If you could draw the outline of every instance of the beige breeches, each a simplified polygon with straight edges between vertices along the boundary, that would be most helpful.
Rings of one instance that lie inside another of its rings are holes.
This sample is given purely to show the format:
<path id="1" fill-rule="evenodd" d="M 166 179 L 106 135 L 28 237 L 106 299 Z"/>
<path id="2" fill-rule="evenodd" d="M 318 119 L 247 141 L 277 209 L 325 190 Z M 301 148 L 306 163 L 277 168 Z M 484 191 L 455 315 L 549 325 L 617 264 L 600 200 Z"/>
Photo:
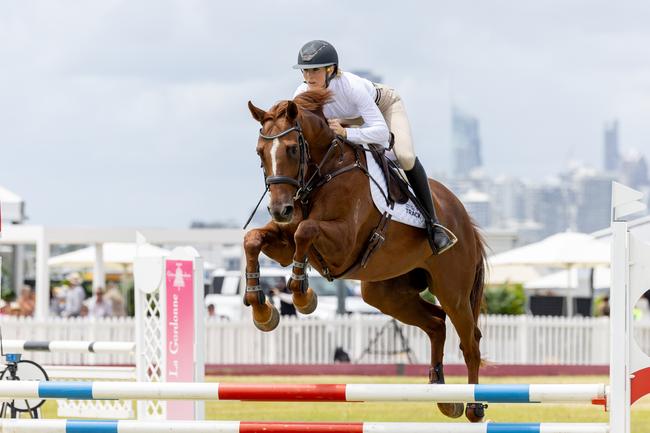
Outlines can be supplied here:
<path id="1" fill-rule="evenodd" d="M 397 159 L 403 169 L 407 171 L 412 169 L 414 165 L 416 156 L 415 156 L 409 120 L 402 100 L 398 93 L 392 88 L 379 84 L 375 84 L 379 98 L 377 102 L 378 107 L 384 117 L 388 127 L 395 137 L 394 150 Z"/>

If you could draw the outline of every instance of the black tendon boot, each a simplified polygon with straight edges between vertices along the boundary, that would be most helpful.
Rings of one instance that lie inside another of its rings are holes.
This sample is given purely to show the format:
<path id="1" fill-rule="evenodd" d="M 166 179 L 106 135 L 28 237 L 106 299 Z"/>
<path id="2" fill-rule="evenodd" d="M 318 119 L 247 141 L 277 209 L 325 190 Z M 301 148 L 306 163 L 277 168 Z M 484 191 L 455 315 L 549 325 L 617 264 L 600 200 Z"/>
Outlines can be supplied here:
<path id="1" fill-rule="evenodd" d="M 416 196 L 428 214 L 424 216 L 428 236 L 428 240 L 434 254 L 441 254 L 450 248 L 456 243 L 457 239 L 448 229 L 439 224 L 436 214 L 426 173 L 418 158 L 416 158 L 415 163 L 412 169 L 405 172 L 409 182 Z"/>

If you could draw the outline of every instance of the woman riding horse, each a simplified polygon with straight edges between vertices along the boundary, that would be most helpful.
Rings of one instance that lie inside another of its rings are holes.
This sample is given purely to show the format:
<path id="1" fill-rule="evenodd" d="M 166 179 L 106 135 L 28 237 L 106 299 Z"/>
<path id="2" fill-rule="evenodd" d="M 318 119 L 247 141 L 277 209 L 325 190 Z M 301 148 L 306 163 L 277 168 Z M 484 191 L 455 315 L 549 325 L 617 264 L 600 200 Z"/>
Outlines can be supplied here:
<path id="1" fill-rule="evenodd" d="M 429 383 L 444 383 L 443 360 L 447 316 L 458 333 L 467 370 L 468 383 L 478 384 L 481 359 L 479 342 L 481 338 L 478 322 L 483 296 L 485 265 L 485 245 L 480 234 L 463 205 L 445 185 L 429 180 L 433 200 L 439 208 L 441 221 L 458 237 L 458 244 L 443 255 L 433 255 L 428 241 L 420 228 L 389 220 L 377 210 L 372 201 L 364 147 L 336 136 L 322 112 L 331 97 L 331 91 L 324 88 L 305 91 L 291 100 L 281 101 L 266 111 L 248 103 L 251 114 L 260 126 L 256 149 L 270 196 L 269 209 L 272 219 L 265 226 L 247 231 L 244 241 L 246 260 L 246 284 L 245 303 L 251 306 L 254 324 L 263 331 L 271 331 L 279 325 L 279 313 L 266 298 L 260 283 L 259 256 L 262 252 L 283 266 L 292 265 L 291 277 L 287 284 L 292 293 L 293 303 L 300 313 L 309 314 L 317 307 L 317 298 L 307 281 L 306 267 L 308 263 L 324 277 L 360 280 L 364 301 L 403 323 L 418 327 L 428 335 L 431 346 Z M 470 421 L 481 421 L 484 416 L 484 405 L 470 401 L 464 411 Z M 463 414 L 464 404 L 460 403 L 438 403 L 438 407 L 448 416 L 457 417 Z M 436 298 L 436 303 L 430 302 L 421 294 L 431 292 Z"/>
<path id="2" fill-rule="evenodd" d="M 292 68 L 301 70 L 305 81 L 296 90 L 294 97 L 308 90 L 327 88 L 331 93 L 331 99 L 323 108 L 323 112 L 328 121 L 330 128 L 338 135 L 358 144 L 377 143 L 387 145 L 389 141 L 389 131 L 390 127 L 395 137 L 394 149 L 398 161 L 405 172 L 409 182 L 417 198 L 424 207 L 428 215 L 424 218 L 430 245 L 434 254 L 440 254 L 452 247 L 456 240 L 455 236 L 450 237 L 446 228 L 440 225 L 436 214 L 426 172 L 414 152 L 409 122 L 403 102 L 397 92 L 392 88 L 372 82 L 349 72 L 340 71 L 337 51 L 328 41 L 314 40 L 305 44 L 299 51 L 297 64 Z M 360 128 L 343 128 L 342 119 L 354 119 L 360 117 L 364 121 Z"/>

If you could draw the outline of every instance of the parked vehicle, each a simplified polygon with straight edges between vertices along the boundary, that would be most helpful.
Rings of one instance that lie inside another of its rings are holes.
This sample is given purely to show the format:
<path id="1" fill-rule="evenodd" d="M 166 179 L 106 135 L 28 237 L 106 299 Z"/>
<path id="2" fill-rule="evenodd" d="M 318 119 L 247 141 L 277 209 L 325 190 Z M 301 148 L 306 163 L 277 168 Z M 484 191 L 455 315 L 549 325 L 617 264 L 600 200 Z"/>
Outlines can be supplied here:
<path id="1" fill-rule="evenodd" d="M 309 285 L 318 295 L 318 308 L 310 315 L 322 318 L 333 317 L 340 311 L 344 314 L 356 313 L 369 314 L 380 313 L 377 309 L 366 304 L 360 297 L 359 283 L 355 281 L 342 279 L 329 282 L 315 271 L 308 269 Z M 237 320 L 251 314 L 243 304 L 242 298 L 245 287 L 244 275 L 239 271 L 217 269 L 212 274 L 212 283 L 206 292 L 205 301 L 206 307 L 210 304 L 214 305 L 215 315 L 224 319 Z M 268 296 L 272 287 L 280 287 L 285 286 L 292 269 L 288 268 L 271 267 L 261 269 L 260 285 Z M 279 299 L 272 297 L 275 304 L 279 307 Z"/>

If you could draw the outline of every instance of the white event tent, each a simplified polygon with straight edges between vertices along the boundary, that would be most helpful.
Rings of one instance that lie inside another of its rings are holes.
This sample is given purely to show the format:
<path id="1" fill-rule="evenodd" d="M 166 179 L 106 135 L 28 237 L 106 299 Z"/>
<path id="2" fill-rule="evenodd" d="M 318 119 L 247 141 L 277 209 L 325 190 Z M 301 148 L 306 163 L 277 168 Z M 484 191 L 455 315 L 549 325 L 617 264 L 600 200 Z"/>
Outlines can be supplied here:
<path id="1" fill-rule="evenodd" d="M 137 243 L 109 242 L 103 244 L 101 254 L 105 267 L 120 267 L 129 266 L 133 264 L 136 254 Z M 97 247 L 91 246 L 52 257 L 48 261 L 49 267 L 92 267 L 97 261 Z M 144 244 L 140 247 L 140 254 L 150 257 L 161 257 L 169 254 L 171 251 L 149 244 Z"/>
<path id="2" fill-rule="evenodd" d="M 501 266 L 530 266 L 548 268 L 563 268 L 567 270 L 567 287 L 571 287 L 570 270 L 576 268 L 592 268 L 610 265 L 610 242 L 598 240 L 588 234 L 573 232 L 563 232 L 551 236 L 541 241 L 495 255 L 488 259 L 490 266 L 495 268 Z M 567 315 L 573 315 L 573 301 L 571 292 L 569 290 L 567 300 Z"/>

